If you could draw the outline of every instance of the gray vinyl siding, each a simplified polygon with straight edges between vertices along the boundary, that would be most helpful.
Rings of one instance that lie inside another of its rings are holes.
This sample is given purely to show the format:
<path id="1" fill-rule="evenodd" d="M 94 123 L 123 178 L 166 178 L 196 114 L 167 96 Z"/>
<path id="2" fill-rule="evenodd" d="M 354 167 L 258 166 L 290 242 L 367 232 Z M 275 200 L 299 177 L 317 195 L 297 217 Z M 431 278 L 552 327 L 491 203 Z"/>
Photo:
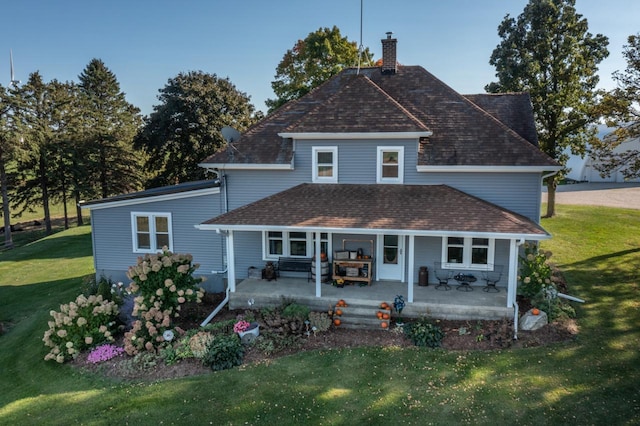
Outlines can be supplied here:
<path id="1" fill-rule="evenodd" d="M 404 146 L 404 184 L 445 184 L 462 191 L 522 215 L 539 224 L 541 201 L 541 177 L 540 173 L 442 172 L 417 172 L 417 142 L 413 140 L 338 140 L 324 141 L 316 140 L 308 141 L 296 141 L 296 149 L 294 159 L 294 170 L 235 170 L 227 172 L 229 209 L 233 209 L 305 182 L 312 182 L 312 147 L 338 147 L 338 175 L 339 183 L 376 184 L 377 146 Z"/>
<path id="2" fill-rule="evenodd" d="M 415 244 L 414 271 L 414 284 L 418 284 L 419 272 L 419 267 L 424 266 L 428 267 L 429 284 L 437 284 L 437 280 L 433 271 L 436 262 L 440 262 L 442 253 L 442 238 L 438 237 L 415 237 Z M 508 280 L 509 250 L 509 240 L 495 240 L 495 246 L 494 265 L 503 265 L 503 274 L 498 286 L 506 286 Z M 482 276 L 479 272 L 467 271 L 473 273 L 477 276 L 479 285 L 485 285 L 480 278 Z"/>
<path id="3" fill-rule="evenodd" d="M 133 251 L 131 216 L 131 212 L 171 213 L 172 221 L 173 251 L 177 253 L 192 253 L 195 262 L 201 265 L 196 274 L 205 275 L 208 279 L 204 286 L 209 291 L 222 291 L 221 276 L 211 272 L 223 269 L 224 242 L 221 236 L 211 231 L 200 231 L 193 226 L 220 214 L 220 195 L 204 195 L 196 197 L 183 198 L 175 200 L 141 203 L 133 205 L 91 210 L 95 266 L 97 277 L 104 276 L 113 280 L 128 283 L 126 272 L 129 266 L 135 265 L 138 257 L 144 255 Z"/>

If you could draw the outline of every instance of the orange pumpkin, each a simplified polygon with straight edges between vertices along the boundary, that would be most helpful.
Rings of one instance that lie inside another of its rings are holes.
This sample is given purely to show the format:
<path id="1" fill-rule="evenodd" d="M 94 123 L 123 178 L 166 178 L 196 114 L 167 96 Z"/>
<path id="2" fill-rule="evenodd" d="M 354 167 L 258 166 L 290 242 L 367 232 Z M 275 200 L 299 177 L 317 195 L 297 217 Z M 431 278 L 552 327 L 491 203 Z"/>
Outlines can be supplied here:
<path id="1" fill-rule="evenodd" d="M 378 311 L 376 315 L 378 319 L 382 319 L 383 315 L 383 313 L 379 311 Z"/>
<path id="2" fill-rule="evenodd" d="M 340 309 L 337 309 L 335 312 L 335 313 L 337 316 L 341 316 L 343 313 L 344 312 Z"/>
<path id="3" fill-rule="evenodd" d="M 336 326 L 340 326 L 341 322 L 341 320 L 337 318 L 335 320 L 334 318 L 333 324 Z"/>
<path id="4" fill-rule="evenodd" d="M 345 306 L 345 301 L 342 299 L 340 299 L 337 304 L 337 306 L 341 307 Z"/>
<path id="5" fill-rule="evenodd" d="M 388 320 L 390 317 L 390 315 L 386 313 L 383 313 L 383 314 L 382 318 L 386 320 Z"/>
<path id="6" fill-rule="evenodd" d="M 327 259 L 327 254 L 323 252 L 321 254 L 321 259 L 322 261 L 326 261 Z"/>
<path id="7" fill-rule="evenodd" d="M 385 309 L 385 310 L 389 308 L 388 304 L 386 302 L 382 302 L 384 303 L 381 303 L 380 307 L 382 308 L 380 309 Z"/>
<path id="8" fill-rule="evenodd" d="M 384 321 L 382 321 L 381 324 L 380 324 L 383 329 L 389 328 L 388 327 L 388 322 Z"/>
<path id="9" fill-rule="evenodd" d="M 532 310 L 532 314 L 534 315 L 538 315 L 540 314 L 540 310 L 537 308 L 533 308 Z"/>

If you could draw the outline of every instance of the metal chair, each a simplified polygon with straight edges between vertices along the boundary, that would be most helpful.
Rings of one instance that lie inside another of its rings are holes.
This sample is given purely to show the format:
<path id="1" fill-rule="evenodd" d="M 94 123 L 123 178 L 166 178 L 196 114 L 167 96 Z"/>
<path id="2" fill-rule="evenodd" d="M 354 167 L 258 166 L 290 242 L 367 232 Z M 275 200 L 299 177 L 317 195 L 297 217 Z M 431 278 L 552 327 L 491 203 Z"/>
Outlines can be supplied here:
<path id="1" fill-rule="evenodd" d="M 451 289 L 448 283 L 452 276 L 453 271 L 444 269 L 442 267 L 442 262 L 435 262 L 434 274 L 439 283 L 435 287 L 436 290 L 443 290 L 447 291 Z"/>
<path id="2" fill-rule="evenodd" d="M 501 291 L 496 286 L 499 281 L 500 281 L 502 274 L 504 266 L 502 265 L 494 265 L 493 271 L 482 271 L 482 279 L 486 281 L 486 285 L 483 289 L 483 291 L 488 292 L 497 292 Z"/>

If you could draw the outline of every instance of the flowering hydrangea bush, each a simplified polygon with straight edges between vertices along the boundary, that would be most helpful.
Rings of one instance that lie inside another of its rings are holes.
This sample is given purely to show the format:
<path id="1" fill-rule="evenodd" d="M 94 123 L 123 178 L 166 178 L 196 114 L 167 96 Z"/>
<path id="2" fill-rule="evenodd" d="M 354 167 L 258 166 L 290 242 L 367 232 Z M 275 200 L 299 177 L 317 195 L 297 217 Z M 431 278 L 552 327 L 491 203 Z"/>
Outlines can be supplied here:
<path id="1" fill-rule="evenodd" d="M 136 266 L 129 267 L 128 276 L 132 281 L 127 290 L 131 293 L 136 295 L 134 299 L 133 316 L 137 318 L 133 323 L 132 329 L 125 334 L 125 351 L 131 356 L 142 350 L 154 352 L 166 342 L 163 336 L 164 331 L 171 328 L 172 318 L 179 316 L 180 306 L 188 301 L 196 301 L 200 303 L 205 291 L 197 286 L 204 281 L 204 277 L 194 277 L 193 273 L 200 266 L 192 263 L 192 256 L 188 254 L 174 254 L 164 247 L 162 252 L 157 254 L 148 254 L 143 257 L 139 257 Z"/>
<path id="2" fill-rule="evenodd" d="M 519 293 L 526 297 L 531 298 L 539 294 L 543 288 L 552 285 L 552 269 L 547 260 L 552 256 L 551 251 L 540 251 L 536 244 L 524 243 L 524 256 L 520 256 L 520 274 L 518 278 L 519 282 Z"/>
<path id="3" fill-rule="evenodd" d="M 116 346 L 112 344 L 103 344 L 93 349 L 89 354 L 87 360 L 91 363 L 96 364 L 102 362 L 107 361 L 120 355 L 124 353 L 124 348 Z"/>
<path id="4" fill-rule="evenodd" d="M 50 314 L 54 320 L 48 322 L 49 329 L 44 333 L 43 341 L 47 347 L 51 348 L 50 352 L 45 356 L 45 360 L 54 360 L 60 363 L 77 357 L 79 352 L 88 348 L 107 341 L 113 341 L 113 334 L 116 328 L 116 320 L 118 313 L 118 307 L 115 302 L 104 300 L 101 295 L 93 295 L 89 296 L 79 295 L 75 301 L 60 306 L 60 312 L 52 310 Z"/>

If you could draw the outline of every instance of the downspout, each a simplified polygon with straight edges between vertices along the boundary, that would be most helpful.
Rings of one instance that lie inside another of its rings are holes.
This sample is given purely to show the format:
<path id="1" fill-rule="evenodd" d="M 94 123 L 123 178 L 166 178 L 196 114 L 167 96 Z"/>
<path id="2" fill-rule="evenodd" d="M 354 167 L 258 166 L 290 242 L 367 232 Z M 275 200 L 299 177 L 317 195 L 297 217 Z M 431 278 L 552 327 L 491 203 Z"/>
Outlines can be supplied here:
<path id="1" fill-rule="evenodd" d="M 227 285 L 225 292 L 225 297 L 223 300 L 209 315 L 200 325 L 202 327 L 206 326 L 220 311 L 229 301 L 230 287 Z M 228 273 L 228 263 L 224 270 L 216 270 L 210 271 L 214 274 L 220 275 Z M 219 234 L 224 233 L 218 229 L 215 231 Z"/>
<path id="2" fill-rule="evenodd" d="M 516 273 L 516 285 L 512 296 L 513 300 L 514 312 L 514 340 L 518 340 L 518 331 L 519 323 L 518 325 L 519 317 L 519 307 L 517 303 L 516 297 L 517 289 L 517 270 L 518 262 L 516 259 L 516 271 L 511 271 Z M 518 253 L 519 251 L 519 247 L 525 243 L 524 238 L 522 238 L 516 243 L 516 247 Z"/>
<path id="3" fill-rule="evenodd" d="M 225 298 L 224 299 L 210 314 L 200 325 L 202 327 L 206 326 L 220 311 L 229 301 L 230 286 L 227 286 Z"/>

